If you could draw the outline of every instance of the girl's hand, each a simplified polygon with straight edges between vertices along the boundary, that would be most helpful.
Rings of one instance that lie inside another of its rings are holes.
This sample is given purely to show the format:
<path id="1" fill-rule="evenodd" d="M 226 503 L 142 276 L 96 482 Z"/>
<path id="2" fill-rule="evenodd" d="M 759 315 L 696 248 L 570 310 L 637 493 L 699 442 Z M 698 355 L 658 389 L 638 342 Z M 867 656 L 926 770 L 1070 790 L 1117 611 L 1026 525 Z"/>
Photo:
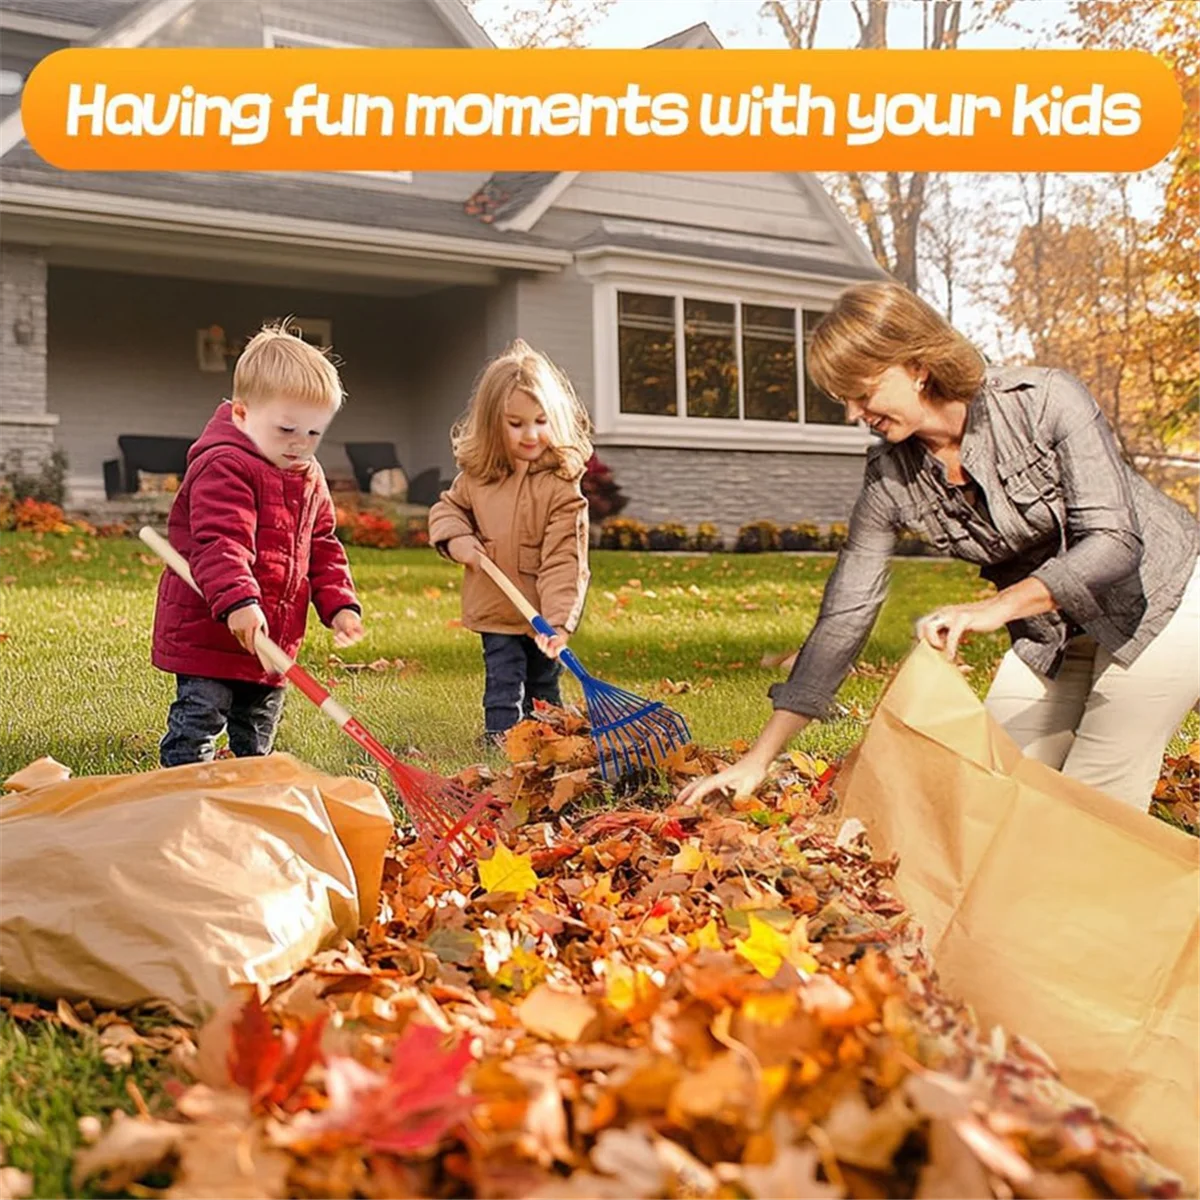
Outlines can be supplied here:
<path id="1" fill-rule="evenodd" d="M 562 651 L 568 645 L 568 635 L 561 633 L 557 633 L 552 638 L 536 632 L 533 637 L 540 651 L 548 658 L 557 659 Z"/>
<path id="2" fill-rule="evenodd" d="M 961 638 L 968 632 L 990 633 L 1002 627 L 1008 618 L 1006 607 L 996 596 L 986 600 L 973 603 L 945 606 L 919 619 L 916 627 L 917 635 L 935 649 L 942 651 L 947 659 L 954 660 Z"/>
<path id="3" fill-rule="evenodd" d="M 462 535 L 449 539 L 446 545 L 447 552 L 452 559 L 469 568 L 477 567 L 479 558 L 483 552 L 483 548 L 478 539 L 471 535 Z"/>
<path id="4" fill-rule="evenodd" d="M 700 801 L 712 793 L 721 792 L 731 794 L 733 799 L 741 799 L 752 795 L 765 779 L 769 768 L 769 763 L 765 764 L 749 752 L 732 765 L 716 774 L 690 782 L 680 791 L 677 798 L 679 802 Z"/>
<path id="5" fill-rule="evenodd" d="M 255 639 L 259 631 L 267 634 L 267 623 L 263 611 L 258 604 L 249 604 L 235 610 L 226 618 L 227 628 L 247 653 L 255 653 Z"/>
<path id="6" fill-rule="evenodd" d="M 361 616 L 352 609 L 341 609 L 333 618 L 331 626 L 334 634 L 333 639 L 334 646 L 340 648 L 350 646 L 363 638 L 365 632 Z"/>

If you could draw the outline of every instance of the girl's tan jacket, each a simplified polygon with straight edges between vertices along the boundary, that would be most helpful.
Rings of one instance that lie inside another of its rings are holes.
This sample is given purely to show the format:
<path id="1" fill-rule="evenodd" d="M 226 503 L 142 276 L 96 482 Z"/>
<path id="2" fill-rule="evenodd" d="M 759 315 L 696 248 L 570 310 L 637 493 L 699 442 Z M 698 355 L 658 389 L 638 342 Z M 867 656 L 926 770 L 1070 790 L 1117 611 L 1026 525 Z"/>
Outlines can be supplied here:
<path id="1" fill-rule="evenodd" d="M 589 579 L 587 502 L 581 492 L 579 479 L 569 480 L 537 465 L 489 484 L 461 472 L 430 510 L 428 528 L 431 543 L 446 557 L 446 542 L 457 536 L 476 536 L 489 556 L 556 629 L 571 634 L 581 619 Z M 493 582 L 481 570 L 469 569 L 464 574 L 462 597 L 463 626 L 479 633 L 529 634 L 530 626 Z"/>

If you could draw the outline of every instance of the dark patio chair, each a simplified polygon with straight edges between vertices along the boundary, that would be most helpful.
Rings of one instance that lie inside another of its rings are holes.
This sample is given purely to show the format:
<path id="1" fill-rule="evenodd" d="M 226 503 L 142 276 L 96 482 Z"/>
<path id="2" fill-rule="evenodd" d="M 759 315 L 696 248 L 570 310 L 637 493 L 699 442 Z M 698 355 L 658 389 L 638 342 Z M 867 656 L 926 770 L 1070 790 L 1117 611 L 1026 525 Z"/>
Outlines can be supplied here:
<path id="1" fill-rule="evenodd" d="M 440 469 L 433 467 L 423 471 L 410 481 L 407 498 L 409 503 L 429 507 L 437 501 L 441 493 L 451 486 L 452 481 L 441 477 Z"/>
<path id="2" fill-rule="evenodd" d="M 357 487 L 364 493 L 370 493 L 371 477 L 382 470 L 404 469 L 397 456 L 394 444 L 389 442 L 366 442 L 364 443 L 345 443 L 345 449 L 352 466 Z"/>
<path id="3" fill-rule="evenodd" d="M 110 499 L 122 493 L 132 494 L 140 490 L 140 472 L 155 474 L 173 474 L 182 479 L 187 467 L 187 454 L 194 442 L 195 438 L 140 435 L 119 435 L 117 440 L 122 460 L 108 460 L 103 465 L 106 497 Z"/>

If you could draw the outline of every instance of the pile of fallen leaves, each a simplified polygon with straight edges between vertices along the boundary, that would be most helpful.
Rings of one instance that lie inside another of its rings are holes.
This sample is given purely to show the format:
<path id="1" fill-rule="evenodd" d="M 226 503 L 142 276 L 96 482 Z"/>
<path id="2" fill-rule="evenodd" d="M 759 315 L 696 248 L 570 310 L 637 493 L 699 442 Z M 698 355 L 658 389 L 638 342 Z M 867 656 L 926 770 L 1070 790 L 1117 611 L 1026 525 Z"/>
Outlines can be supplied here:
<path id="1" fill-rule="evenodd" d="M 509 767 L 494 778 L 477 768 L 463 778 L 495 789 L 514 811 L 495 853 L 447 881 L 433 873 L 419 846 L 399 842 L 387 860 L 380 912 L 355 945 L 324 953 L 267 997 L 239 997 L 171 1055 L 190 1081 L 177 1085 L 172 1116 L 119 1118 L 77 1157 L 76 1182 L 155 1195 L 137 1180 L 172 1181 L 169 1196 L 804 1197 L 1178 1196 L 1182 1182 L 1148 1157 L 1141 1142 L 1063 1086 L 1043 1052 L 1016 1036 L 981 1037 L 964 1009 L 942 993 L 913 922 L 887 885 L 896 863 L 875 860 L 856 821 L 840 827 L 823 812 L 828 765 L 798 754 L 759 799 L 741 808 L 669 805 L 589 812 L 587 796 L 598 791 L 594 748 L 577 716 L 544 712 L 508 736 Z M 691 746 L 664 764 L 664 793 L 720 764 Z"/>
<path id="2" fill-rule="evenodd" d="M 1151 805 L 1151 813 L 1195 836 L 1200 836 L 1200 741 L 1190 743 L 1185 753 L 1178 756 L 1167 756 L 1164 760 L 1162 772 L 1156 786 Z"/>

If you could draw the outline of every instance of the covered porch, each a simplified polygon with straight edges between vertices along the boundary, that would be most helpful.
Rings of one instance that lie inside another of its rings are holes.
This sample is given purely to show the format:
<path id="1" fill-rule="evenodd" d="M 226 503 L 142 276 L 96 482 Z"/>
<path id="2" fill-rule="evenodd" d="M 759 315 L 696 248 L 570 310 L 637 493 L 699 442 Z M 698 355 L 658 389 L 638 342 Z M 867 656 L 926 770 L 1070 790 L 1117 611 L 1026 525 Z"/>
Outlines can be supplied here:
<path id="1" fill-rule="evenodd" d="M 560 271 L 568 256 L 559 251 L 399 230 L 333 226 L 324 222 L 142 202 L 98 196 L 92 211 L 79 211 L 80 193 L 66 195 L 72 207 L 15 202 L 10 191 L 4 201 L 6 286 L 6 307 L 32 323 L 26 348 L 28 363 L 18 386 L 0 392 L 4 440 L 27 429 L 49 435 L 67 456 L 69 503 L 91 507 L 105 495 L 104 462 L 118 458 L 120 435 L 194 438 L 230 387 L 236 351 L 266 320 L 295 317 L 310 340 L 333 344 L 348 398 L 322 444 L 320 459 L 332 481 L 353 479 L 346 442 L 392 442 L 409 479 L 427 468 L 452 469 L 448 433 L 484 360 L 516 335 L 515 281 L 525 274 Z"/>

